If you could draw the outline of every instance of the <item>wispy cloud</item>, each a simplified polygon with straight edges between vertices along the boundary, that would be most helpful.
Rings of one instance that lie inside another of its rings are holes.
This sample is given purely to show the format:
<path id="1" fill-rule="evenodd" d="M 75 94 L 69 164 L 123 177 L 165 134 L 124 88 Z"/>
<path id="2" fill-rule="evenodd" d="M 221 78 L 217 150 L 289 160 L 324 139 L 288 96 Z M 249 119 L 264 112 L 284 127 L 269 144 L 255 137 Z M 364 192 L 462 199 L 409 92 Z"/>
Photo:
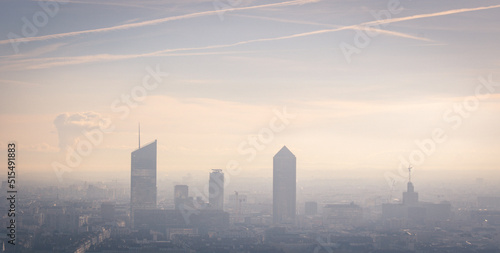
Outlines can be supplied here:
<path id="1" fill-rule="evenodd" d="M 3 85 L 11 85 L 20 86 L 18 85 L 27 86 L 39 86 L 39 84 L 35 83 L 19 81 L 15 80 L 12 80 L 0 79 L 0 86 Z"/>
<path id="2" fill-rule="evenodd" d="M 32 58 L 36 57 L 55 51 L 60 48 L 66 45 L 68 43 L 53 43 L 55 44 L 50 44 L 45 46 L 39 47 L 35 49 L 22 54 L 9 55 L 5 56 L 0 56 L 0 58 L 17 59 L 28 58 Z"/>
<path id="3" fill-rule="evenodd" d="M 57 57 L 33 59 L 25 59 L 13 61 L 14 60 L 9 61 L 6 65 L 1 67 L 0 71 L 13 71 L 31 69 L 44 69 L 61 66 L 82 64 L 95 62 L 99 62 L 131 59 L 145 57 L 156 57 L 179 56 L 192 56 L 215 55 L 245 54 L 261 51 L 225 51 L 203 52 L 177 53 L 174 52 L 188 51 L 192 50 L 214 48 L 212 47 L 204 47 L 202 48 L 184 48 L 164 50 L 151 53 L 127 55 L 115 55 L 105 54 L 70 57 Z"/>
<path id="4" fill-rule="evenodd" d="M 104 54 L 69 57 L 61 57 L 27 60 L 17 62 L 17 67 L 32 69 L 41 69 L 59 66 L 63 66 L 95 62 L 132 59 L 146 57 L 169 56 L 169 53 L 173 53 L 187 51 L 206 50 L 226 48 L 243 45 L 262 42 L 277 41 L 335 32 L 344 30 L 359 29 L 362 27 L 380 24 L 386 24 L 425 18 L 449 15 L 467 12 L 498 8 L 500 5 L 494 5 L 492 6 L 451 10 L 435 13 L 414 15 L 406 17 L 396 18 L 366 22 L 359 24 L 346 26 L 330 29 L 326 29 L 277 37 L 256 39 L 236 42 L 235 43 L 215 45 L 200 47 L 169 49 L 161 50 L 148 53 L 139 54 L 119 55 Z M 391 33 L 395 36 L 406 36 L 415 39 L 423 39 L 421 38 L 395 32 L 385 31 Z M 16 63 L 12 63 L 9 69 L 16 68 Z M 296 3 L 298 1 L 291 1 Z"/>
<path id="5" fill-rule="evenodd" d="M 142 4 L 136 4 L 124 2 L 111 2 L 101 1 L 97 2 L 89 1 L 66 0 L 63 2 L 65 3 L 80 4 L 97 5 L 114 6 L 127 7 L 136 8 L 151 9 L 158 10 L 158 7 L 149 6 Z M 60 2 L 60 0 L 33 0 L 36 2 Z"/>
<path id="6" fill-rule="evenodd" d="M 33 144 L 28 146 L 24 148 L 24 150 L 29 151 L 47 153 L 54 153 L 58 152 L 59 149 L 56 147 L 46 143 L 36 143 L 38 144 Z"/>
<path id="7" fill-rule="evenodd" d="M 221 11 L 217 10 L 209 11 L 193 13 L 183 15 L 138 22 L 119 25 L 110 27 L 94 29 L 79 31 L 55 34 L 33 37 L 20 38 L 9 40 L 1 40 L 0 44 L 6 44 L 10 43 L 23 42 L 42 41 L 46 40 L 77 36 L 87 34 L 107 32 L 115 31 L 147 26 L 156 25 L 167 22 L 177 20 L 193 18 L 210 15 L 218 14 Z M 276 3 L 253 6 L 233 8 L 229 8 L 224 10 L 226 12 L 256 9 L 262 8 L 279 7 L 288 6 L 299 5 L 316 2 L 320 0 L 295 0 L 291 1 Z"/>

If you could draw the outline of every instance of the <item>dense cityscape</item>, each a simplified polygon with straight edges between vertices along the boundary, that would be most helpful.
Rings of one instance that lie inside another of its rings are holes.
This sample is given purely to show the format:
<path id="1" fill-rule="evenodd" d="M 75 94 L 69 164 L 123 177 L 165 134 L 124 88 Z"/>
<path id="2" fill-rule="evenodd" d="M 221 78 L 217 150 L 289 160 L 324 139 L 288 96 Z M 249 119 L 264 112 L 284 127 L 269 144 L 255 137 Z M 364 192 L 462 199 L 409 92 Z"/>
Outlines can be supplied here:
<path id="1" fill-rule="evenodd" d="M 500 253 L 500 25 L 500 2 L 496 0 L 465 1 L 449 0 L 113 0 L 1 0 L 0 9 L 0 252 L 30 253 L 104 253 L 127 252 L 214 253 Z"/>
<path id="2" fill-rule="evenodd" d="M 75 184 L 64 187 L 27 187 L 22 190 L 18 201 L 15 238 L 3 235 L 3 251 L 10 252 L 500 252 L 500 197 L 496 195 L 480 195 L 492 189 L 498 191 L 498 187 L 489 189 L 484 188 L 484 179 L 478 178 L 467 187 L 476 188 L 476 192 L 455 196 L 449 192 L 443 192 L 441 196 L 452 196 L 452 200 L 442 199 L 438 203 L 421 201 L 411 178 L 412 167 L 408 168 L 407 189 L 398 197 L 386 197 L 388 190 L 362 188 L 362 196 L 347 192 L 349 188 L 342 184 L 343 192 L 319 192 L 321 180 L 307 187 L 312 191 L 297 201 L 296 157 L 285 145 L 273 158 L 272 194 L 261 189 L 243 192 L 228 192 L 224 179 L 224 170 L 214 169 L 208 173 L 207 192 L 191 193 L 189 185 L 176 185 L 170 189 L 157 186 L 157 140 L 131 152 L 131 181 L 129 186 L 108 182 Z M 5 214 L 2 218 L 2 226 L 9 228 L 9 218 Z M 158 200 L 157 188 L 170 193 Z M 8 198 L 2 198 L 2 209 L 8 208 Z M 2 191 L 7 192 L 8 184 L 6 180 L 2 184 Z M 330 183 L 340 183 L 332 179 Z"/>

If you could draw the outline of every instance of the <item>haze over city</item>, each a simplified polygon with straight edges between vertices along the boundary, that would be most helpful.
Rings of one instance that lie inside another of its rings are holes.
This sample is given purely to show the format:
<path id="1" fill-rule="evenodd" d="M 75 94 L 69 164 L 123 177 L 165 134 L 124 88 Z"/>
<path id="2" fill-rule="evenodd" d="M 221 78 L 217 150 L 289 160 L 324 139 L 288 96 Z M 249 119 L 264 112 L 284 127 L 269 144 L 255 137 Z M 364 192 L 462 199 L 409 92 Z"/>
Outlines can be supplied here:
<path id="1" fill-rule="evenodd" d="M 244 252 L 292 252 L 304 249 L 328 252 L 380 252 L 387 250 L 438 252 L 457 250 L 499 250 L 495 240 L 500 236 L 500 171 L 500 51 L 497 46 L 500 39 L 500 2 L 491 0 L 471 1 L 420 1 L 398 0 L 373 1 L 285 0 L 173 0 L 169 1 L 7 0 L 0 2 L 0 162 L 7 168 L 0 178 L 2 182 L 2 225 L 11 229 L 25 251 L 98 252 L 123 244 L 140 252 L 150 245 L 188 252 L 202 252 L 196 243 L 239 237 L 242 244 L 225 244 L 212 248 L 240 245 Z M 16 222 L 7 218 L 16 212 L 25 215 Z M 196 209 L 194 219 L 183 214 Z M 57 240 L 74 243 L 58 247 Z M 0 237 L 4 244 L 15 239 Z M 263 247 L 254 250 L 251 242 Z"/>
<path id="2" fill-rule="evenodd" d="M 0 43 L 1 99 L 1 147 L 14 140 L 22 148 L 22 171 L 53 176 L 52 162 L 62 160 L 60 152 L 68 145 L 73 147 L 83 131 L 92 128 L 100 119 L 110 119 L 114 127 L 74 171 L 85 173 L 110 172 L 128 174 L 128 152 L 137 146 L 137 123 L 141 122 L 144 141 L 158 139 L 159 175 L 224 167 L 229 160 L 239 160 L 247 170 L 268 174 L 269 158 L 282 145 L 293 146 L 302 172 L 309 177 L 307 171 L 341 171 L 337 173 L 397 170 L 400 156 L 407 158 L 416 147 L 415 140 L 431 139 L 433 129 L 441 127 L 448 138 L 419 166 L 418 170 L 495 170 L 499 167 L 498 153 L 499 103 L 498 88 L 478 104 L 478 109 L 461 115 L 455 104 L 462 104 L 465 98 L 475 95 L 479 77 L 496 81 L 498 70 L 497 30 L 498 8 L 495 1 L 393 2 L 393 13 L 389 12 L 387 1 L 338 2 L 322 1 L 290 1 L 286 2 L 238 1 L 232 4 L 217 1 L 121 2 L 70 1 L 59 5 L 52 16 L 35 1 L 4 1 L 1 32 L 4 36 Z M 273 110 L 285 111 L 295 116 L 286 127 L 263 146 L 250 161 L 237 148 L 251 136 L 256 136 L 275 116 Z M 336 29 L 375 21 L 387 22 L 369 26 L 381 29 L 376 36 L 368 36 L 366 47 L 358 34 L 360 27 Z M 145 94 L 133 89 L 143 85 L 143 78 L 155 72 L 160 73 L 148 82 L 152 85 L 159 83 Z M 128 105 L 125 99 L 133 90 L 140 99 Z M 353 47 L 349 62 L 342 50 L 346 43 Z M 24 37 L 23 32 L 28 34 L 26 41 L 11 43 L 9 38 Z M 48 13 L 46 23 L 43 18 L 38 12 Z"/>

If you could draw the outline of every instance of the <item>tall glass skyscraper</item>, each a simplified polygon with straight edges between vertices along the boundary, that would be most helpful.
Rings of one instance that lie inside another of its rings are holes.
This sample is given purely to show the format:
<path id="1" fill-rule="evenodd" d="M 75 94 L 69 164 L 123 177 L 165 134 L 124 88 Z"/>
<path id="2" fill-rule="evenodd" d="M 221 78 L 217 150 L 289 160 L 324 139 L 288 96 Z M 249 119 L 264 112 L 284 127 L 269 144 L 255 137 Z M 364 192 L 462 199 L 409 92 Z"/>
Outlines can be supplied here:
<path id="1" fill-rule="evenodd" d="M 157 160 L 157 140 L 132 152 L 131 155 L 131 217 L 133 223 L 133 217 L 135 209 L 151 209 L 156 208 L 157 202 L 157 188 L 156 184 Z"/>
<path id="2" fill-rule="evenodd" d="M 273 158 L 273 222 L 277 224 L 295 224 L 296 206 L 296 157 L 285 145 Z"/>

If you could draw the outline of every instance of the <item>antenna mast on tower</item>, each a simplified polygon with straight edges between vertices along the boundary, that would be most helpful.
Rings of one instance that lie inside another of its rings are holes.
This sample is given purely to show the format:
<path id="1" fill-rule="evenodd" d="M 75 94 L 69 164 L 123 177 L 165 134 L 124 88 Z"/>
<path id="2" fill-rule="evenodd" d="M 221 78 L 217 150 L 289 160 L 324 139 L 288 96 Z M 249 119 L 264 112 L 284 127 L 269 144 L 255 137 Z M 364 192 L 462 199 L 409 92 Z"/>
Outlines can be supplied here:
<path id="1" fill-rule="evenodd" d="M 412 165 L 409 165 L 408 169 L 409 173 L 409 182 L 411 182 L 411 170 L 413 169 Z"/>
<path id="2" fill-rule="evenodd" d="M 138 123 L 138 140 L 139 150 L 141 146 L 140 145 L 140 123 Z"/>

